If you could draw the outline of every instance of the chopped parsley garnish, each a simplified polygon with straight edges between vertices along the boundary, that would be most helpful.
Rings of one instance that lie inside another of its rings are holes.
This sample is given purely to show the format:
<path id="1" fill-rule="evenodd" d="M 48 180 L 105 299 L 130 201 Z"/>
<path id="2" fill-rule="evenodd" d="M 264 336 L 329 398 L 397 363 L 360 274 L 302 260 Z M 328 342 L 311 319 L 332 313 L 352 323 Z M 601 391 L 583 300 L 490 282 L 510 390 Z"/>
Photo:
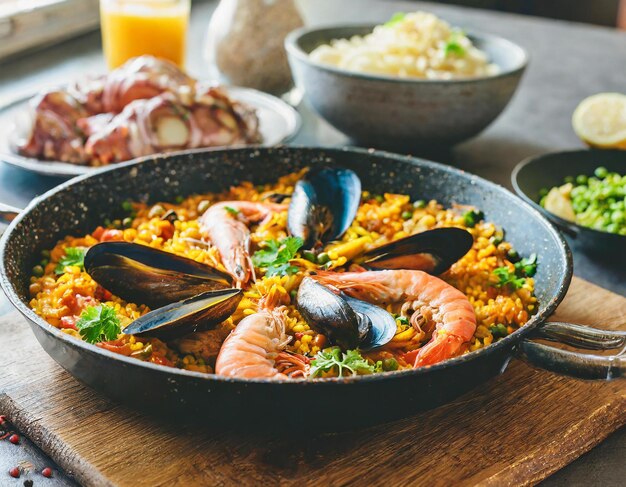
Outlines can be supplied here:
<path id="1" fill-rule="evenodd" d="M 116 339 L 121 330 L 119 321 L 114 308 L 104 305 L 87 307 L 82 313 L 78 321 L 76 322 L 76 326 L 82 338 L 87 342 L 92 344 Z"/>
<path id="2" fill-rule="evenodd" d="M 234 208 L 229 206 L 225 206 L 224 209 L 232 216 L 237 216 L 240 212 L 240 211 Z"/>
<path id="3" fill-rule="evenodd" d="M 465 55 L 466 51 L 464 47 L 459 43 L 458 38 L 459 35 L 463 35 L 463 33 L 459 31 L 460 32 L 454 32 L 450 37 L 446 43 L 444 48 L 445 56 L 454 55 L 461 57 Z"/>
<path id="4" fill-rule="evenodd" d="M 525 276 L 531 277 L 535 275 L 537 268 L 537 257 L 536 253 L 532 253 L 528 258 L 523 258 L 518 262 L 514 264 L 516 271 L 516 273 Z"/>
<path id="5" fill-rule="evenodd" d="M 83 270 L 84 270 L 84 263 L 85 249 L 78 247 L 69 247 L 65 249 L 65 256 L 61 258 L 61 259 L 55 269 L 55 273 L 59 275 L 64 273 L 66 266 L 76 266 Z"/>
<path id="6" fill-rule="evenodd" d="M 328 372 L 334 372 L 339 377 L 371 374 L 376 371 L 376 366 L 371 364 L 364 358 L 363 358 L 358 350 L 349 350 L 345 353 L 342 353 L 339 347 L 331 347 L 333 348 L 323 350 L 317 353 L 315 357 L 311 362 L 310 374 L 312 378 Z"/>
<path id="7" fill-rule="evenodd" d="M 389 21 L 387 21 L 383 26 L 390 27 L 400 22 L 405 18 L 406 14 L 402 12 L 397 12 L 392 15 L 392 16 Z"/>
<path id="8" fill-rule="evenodd" d="M 484 213 L 481 211 L 470 210 L 463 213 L 464 222 L 466 226 L 472 228 L 480 221 L 484 219 Z"/>
<path id="9" fill-rule="evenodd" d="M 267 276 L 280 276 L 294 274 L 298 271 L 298 267 L 290 265 L 289 261 L 295 257 L 297 252 L 303 245 L 303 240 L 298 237 L 287 237 L 279 241 L 275 240 L 268 240 L 264 242 L 261 249 L 255 252 L 252 257 L 252 261 L 255 266 L 260 268 L 264 268 Z"/>
<path id="10" fill-rule="evenodd" d="M 496 285 L 496 287 L 503 287 L 509 285 L 513 290 L 520 289 L 525 284 L 526 280 L 522 277 L 518 277 L 515 272 L 511 272 L 508 267 L 505 266 L 497 268 L 492 272 L 499 278 L 499 282 Z"/>
<path id="11" fill-rule="evenodd" d="M 409 320 L 406 316 L 398 315 L 395 318 L 396 321 L 403 325 L 409 325 Z"/>
<path id="12" fill-rule="evenodd" d="M 498 287 L 510 286 L 512 290 L 520 289 L 526 283 L 526 277 L 532 277 L 536 273 L 537 265 L 537 255 L 533 253 L 528 258 L 524 258 L 514 264 L 514 270 L 512 273 L 507 266 L 497 268 L 492 272 L 499 278 L 499 282 L 495 285 Z"/>

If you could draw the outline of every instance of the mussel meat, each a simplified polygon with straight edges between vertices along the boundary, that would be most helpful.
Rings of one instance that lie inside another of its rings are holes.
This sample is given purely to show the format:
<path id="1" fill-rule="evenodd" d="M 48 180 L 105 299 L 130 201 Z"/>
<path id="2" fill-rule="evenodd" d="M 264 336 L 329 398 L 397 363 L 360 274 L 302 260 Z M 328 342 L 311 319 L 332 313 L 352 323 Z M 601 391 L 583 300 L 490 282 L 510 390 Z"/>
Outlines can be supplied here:
<path id="1" fill-rule="evenodd" d="M 232 288 L 232 280 L 231 276 L 208 265 L 143 245 L 124 242 L 102 242 L 91 247 L 86 253 L 84 263 L 86 272 L 99 284 L 113 294 L 127 301 L 146 305 L 153 309 L 209 291 Z"/>
<path id="2" fill-rule="evenodd" d="M 372 270 L 389 269 L 397 269 L 420 270 L 435 275 L 441 274 L 462 257 L 470 250 L 473 244 L 473 237 L 468 231 L 455 227 L 438 228 L 415 234 L 389 243 L 366 252 L 358 262 L 363 266 Z"/>
<path id="3" fill-rule="evenodd" d="M 230 288 L 219 290 L 209 291 L 182 301 L 176 302 L 150 312 L 135 320 L 122 331 L 125 335 L 147 335 L 165 339 L 176 338 L 197 331 L 209 330 L 233 314 L 243 295 L 240 289 Z"/>
<path id="4" fill-rule="evenodd" d="M 290 234 L 303 239 L 305 248 L 311 248 L 318 244 L 337 239 L 348 229 L 355 217 L 360 203 L 361 193 L 361 181 L 354 171 L 343 168 L 323 168 L 310 171 L 305 177 L 296 183 L 289 207 L 287 224 Z"/>
<path id="5" fill-rule="evenodd" d="M 305 277 L 299 287 L 297 297 L 297 307 L 302 316 L 312 329 L 325 335 L 332 344 L 336 344 L 345 350 L 359 348 L 363 350 L 367 350 L 382 346 L 392 339 L 397 329 L 395 319 L 386 310 L 374 305 L 348 296 L 342 293 L 336 293 L 309 277 Z"/>

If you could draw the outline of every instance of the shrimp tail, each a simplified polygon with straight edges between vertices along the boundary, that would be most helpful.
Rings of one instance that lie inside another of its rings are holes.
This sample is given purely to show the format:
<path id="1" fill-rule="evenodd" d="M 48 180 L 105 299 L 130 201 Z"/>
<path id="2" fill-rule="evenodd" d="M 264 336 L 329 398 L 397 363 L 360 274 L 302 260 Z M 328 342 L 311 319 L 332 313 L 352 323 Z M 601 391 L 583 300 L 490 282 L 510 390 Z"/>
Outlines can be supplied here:
<path id="1" fill-rule="evenodd" d="M 419 367 L 431 365 L 438 363 L 450 358 L 458 356 L 467 349 L 467 344 L 462 337 L 439 332 L 435 332 L 430 341 L 420 349 L 415 359 L 413 367 Z"/>

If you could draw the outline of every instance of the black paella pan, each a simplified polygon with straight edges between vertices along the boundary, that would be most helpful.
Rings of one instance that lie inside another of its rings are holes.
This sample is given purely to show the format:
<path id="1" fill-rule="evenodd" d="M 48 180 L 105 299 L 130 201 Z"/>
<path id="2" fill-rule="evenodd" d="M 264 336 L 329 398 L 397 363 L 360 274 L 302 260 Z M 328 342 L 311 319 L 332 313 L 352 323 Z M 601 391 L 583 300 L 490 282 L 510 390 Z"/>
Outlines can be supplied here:
<path id="1" fill-rule="evenodd" d="M 587 379 L 613 378 L 626 372 L 626 362 L 621 358 L 570 352 L 528 340 L 538 335 L 586 348 L 604 349 L 624 346 L 624 334 L 565 324 L 544 324 L 567 292 L 572 273 L 571 253 L 561 235 L 539 212 L 499 186 L 459 170 L 415 158 L 365 150 L 280 147 L 185 152 L 127 163 L 67 182 L 33 201 L 11 224 L 0 242 L 0 283 L 11 301 L 26 318 L 45 351 L 76 378 L 110 397 L 146 410 L 183 414 L 185 418 L 216 418 L 221 422 L 240 422 L 242 417 L 267 422 L 273 417 L 282 425 L 301 420 L 304 410 L 342 427 L 385 421 L 443 404 L 504 371 L 511 358 L 516 354 L 543 368 Z M 447 206 L 457 203 L 474 205 L 484 211 L 487 219 L 505 228 L 507 238 L 521 254 L 537 253 L 539 265 L 535 279 L 539 310 L 525 326 L 495 344 L 433 366 L 385 374 L 334 379 L 278 382 L 234 379 L 155 365 L 112 353 L 68 336 L 44 321 L 30 309 L 28 291 L 31 270 L 42 250 L 53 247 L 63 236 L 88 234 L 106 218 L 118 218 L 122 202 L 129 199 L 151 202 L 175 199 L 178 195 L 220 191 L 245 179 L 258 183 L 275 181 L 279 176 L 307 167 L 322 166 L 350 167 L 361 177 L 364 189 L 410 194 L 412 198 L 435 199 Z"/>

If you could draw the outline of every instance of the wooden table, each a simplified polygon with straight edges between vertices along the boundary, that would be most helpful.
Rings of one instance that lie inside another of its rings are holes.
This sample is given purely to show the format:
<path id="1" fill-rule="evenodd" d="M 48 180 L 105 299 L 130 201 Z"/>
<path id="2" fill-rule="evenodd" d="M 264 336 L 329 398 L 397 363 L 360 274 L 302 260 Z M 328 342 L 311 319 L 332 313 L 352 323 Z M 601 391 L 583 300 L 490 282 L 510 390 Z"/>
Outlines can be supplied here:
<path id="1" fill-rule="evenodd" d="M 623 91 L 626 84 L 626 33 L 603 28 L 417 2 L 376 1 L 372 0 L 311 0 L 304 3 L 306 19 L 310 24 L 349 22 L 380 22 L 396 11 L 408 11 L 423 8 L 442 16 L 455 24 L 504 36 L 522 45 L 530 52 L 531 63 L 518 92 L 507 110 L 491 127 L 478 137 L 448 152 L 431 155 L 435 160 L 455 165 L 510 187 L 509 174 L 514 165 L 526 156 L 548 151 L 583 146 L 571 130 L 570 119 L 572 111 L 583 97 L 602 91 Z M 0 98 L 28 88 L 66 80 L 86 71 L 104 69 L 98 33 L 93 33 L 0 66 Z M 622 431 L 588 454 L 545 482 L 550 485 L 591 484 L 618 485 L 626 474 L 626 431 Z M 32 175 L 0 163 L 0 201 L 19 206 L 56 184 L 59 180 Z M 575 274 L 620 294 L 626 295 L 626 269 L 616 269 L 611 263 L 591 259 L 575 250 Z M 312 113 L 306 106 L 301 106 L 304 125 L 294 143 L 316 145 L 345 145 L 351 142 Z M 215 2 L 208 2 L 195 5 L 191 26 L 189 61 L 191 75 L 206 76 L 208 71 L 201 57 L 203 35 Z M 0 315 L 10 309 L 0 295 Z M 4 470 L 5 456 L 0 455 L 0 470 Z"/>

